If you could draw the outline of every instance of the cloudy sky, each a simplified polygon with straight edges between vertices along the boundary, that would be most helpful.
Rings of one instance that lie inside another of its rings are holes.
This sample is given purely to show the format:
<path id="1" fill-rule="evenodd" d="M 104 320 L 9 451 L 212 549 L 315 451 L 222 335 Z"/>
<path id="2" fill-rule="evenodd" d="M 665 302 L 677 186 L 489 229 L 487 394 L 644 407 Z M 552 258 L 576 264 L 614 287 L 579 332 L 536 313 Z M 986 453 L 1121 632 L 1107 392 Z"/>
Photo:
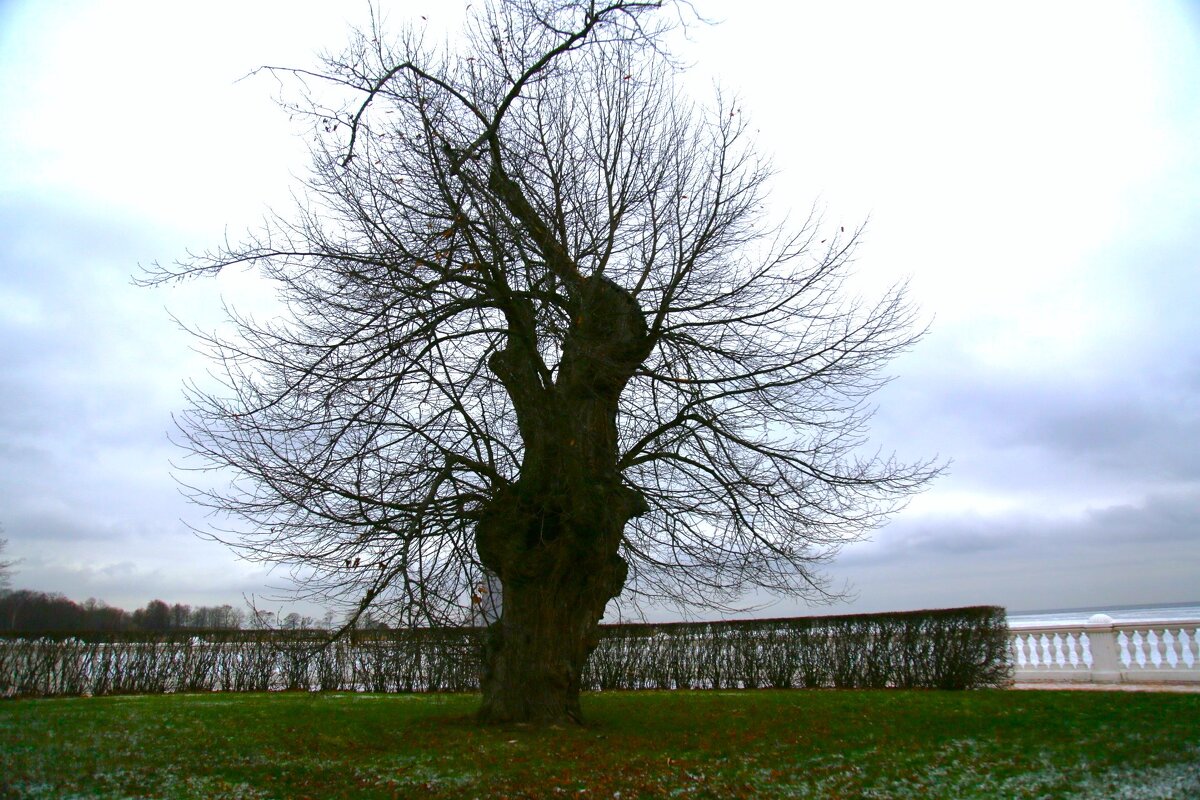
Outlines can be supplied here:
<path id="1" fill-rule="evenodd" d="M 863 292 L 907 277 L 932 333 L 893 366 L 897 379 L 879 394 L 874 441 L 904 457 L 952 458 L 950 471 L 868 542 L 847 548 L 830 570 L 858 599 L 831 609 L 869 611 L 995 602 L 1015 610 L 1200 600 L 1200 6 L 1193 3 L 785 3 L 745 0 L 736 4 L 700 3 L 722 25 L 695 30 L 679 52 L 694 64 L 693 85 L 735 89 L 779 170 L 773 202 L 802 211 L 818 201 L 830 225 L 869 223 L 856 263 Z M 153 599 L 211 605 L 265 594 L 283 581 L 189 531 L 205 519 L 179 495 L 172 477 L 171 414 L 182 406 L 181 384 L 206 372 L 167 312 L 201 324 L 217 319 L 221 297 L 236 302 L 253 288 L 237 276 L 178 289 L 141 289 L 129 283 L 139 264 L 173 260 L 253 224 L 268 205 L 283 209 L 306 163 L 305 144 L 273 101 L 277 87 L 270 77 L 237 80 L 258 64 L 311 65 L 316 51 L 338 49 L 366 3 L 0 2 L 0 523 L 20 564 L 13 585 L 133 608 Z M 384 2 L 394 22 L 425 15 L 434 26 L 447 20 L 443 2 Z M 784 598 L 769 614 L 806 613 Z"/>

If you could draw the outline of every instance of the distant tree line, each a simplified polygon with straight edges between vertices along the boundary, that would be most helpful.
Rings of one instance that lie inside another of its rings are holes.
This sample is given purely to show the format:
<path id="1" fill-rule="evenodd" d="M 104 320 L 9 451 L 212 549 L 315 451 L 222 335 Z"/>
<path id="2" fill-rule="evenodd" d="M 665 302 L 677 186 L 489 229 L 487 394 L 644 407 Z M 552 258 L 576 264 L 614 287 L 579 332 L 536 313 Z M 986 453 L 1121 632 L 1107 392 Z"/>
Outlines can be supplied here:
<path id="1" fill-rule="evenodd" d="M 18 590 L 0 594 L 0 631 L 41 632 L 69 631 L 96 632 L 207 630 L 240 629 L 250 621 L 263 622 L 262 615 L 250 620 L 245 612 L 230 605 L 193 607 L 186 604 L 170 605 L 161 600 L 151 600 L 145 607 L 129 612 L 92 598 L 78 604 L 59 593 L 47 593 L 29 590 Z M 283 618 L 290 622 L 294 614 Z M 297 623 L 310 618 L 298 618 Z"/>

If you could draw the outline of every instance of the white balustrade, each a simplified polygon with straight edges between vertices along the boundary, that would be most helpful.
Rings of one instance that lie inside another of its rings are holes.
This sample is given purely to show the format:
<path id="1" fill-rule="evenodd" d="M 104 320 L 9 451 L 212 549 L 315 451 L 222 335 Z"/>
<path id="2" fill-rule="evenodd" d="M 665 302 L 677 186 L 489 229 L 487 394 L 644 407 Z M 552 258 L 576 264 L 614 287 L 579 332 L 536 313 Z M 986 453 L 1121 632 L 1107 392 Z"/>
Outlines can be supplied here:
<path id="1" fill-rule="evenodd" d="M 1200 682 L 1200 620 L 1152 622 L 1118 623 L 1101 613 L 1078 625 L 1025 627 L 1011 628 L 1010 654 L 1017 682 L 1162 683 Z"/>

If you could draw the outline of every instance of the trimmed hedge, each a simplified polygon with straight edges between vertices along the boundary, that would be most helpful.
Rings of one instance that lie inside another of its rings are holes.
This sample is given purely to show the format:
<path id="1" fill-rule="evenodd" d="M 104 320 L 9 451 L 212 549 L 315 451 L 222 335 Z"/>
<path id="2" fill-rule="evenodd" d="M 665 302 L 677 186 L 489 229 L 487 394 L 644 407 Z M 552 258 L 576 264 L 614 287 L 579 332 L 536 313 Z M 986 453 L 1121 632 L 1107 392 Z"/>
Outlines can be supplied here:
<path id="1" fill-rule="evenodd" d="M 147 634 L 93 634 L 32 639 L 0 638 L 0 696 L 38 696 L 155 693 L 180 691 L 362 690 L 375 692 L 466 691 L 478 688 L 481 630 L 462 628 L 383 631 L 334 640 L 313 631 L 265 631 Z"/>
<path id="2" fill-rule="evenodd" d="M 997 607 L 967 608 L 866 615 L 791 618 L 727 622 L 605 626 L 601 641 L 588 663 L 583 683 L 597 689 L 756 688 L 923 688 L 958 689 L 1005 685 L 1012 679 L 1008 657 L 1009 636 L 1004 609 Z"/>
<path id="3" fill-rule="evenodd" d="M 885 614 L 702 623 L 680 623 L 601 626 L 601 639 L 586 666 L 582 680 L 585 689 L 881 688 L 885 687 L 959 689 L 1005 685 L 1011 679 L 1005 612 L 996 606 Z M 312 631 L 233 631 L 151 634 L 98 634 L 36 638 L 0 638 L 0 696 L 90 695 L 184 691 L 355 690 L 379 692 L 464 691 L 477 690 L 483 630 L 474 627 L 363 632 L 334 642 Z"/>

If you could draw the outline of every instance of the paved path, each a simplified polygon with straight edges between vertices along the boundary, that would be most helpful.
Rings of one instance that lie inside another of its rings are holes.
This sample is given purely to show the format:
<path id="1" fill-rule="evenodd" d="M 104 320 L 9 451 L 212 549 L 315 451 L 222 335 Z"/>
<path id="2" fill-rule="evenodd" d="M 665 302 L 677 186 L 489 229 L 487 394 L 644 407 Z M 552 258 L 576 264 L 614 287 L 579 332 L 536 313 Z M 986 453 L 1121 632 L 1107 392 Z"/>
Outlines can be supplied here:
<path id="1" fill-rule="evenodd" d="M 1099 684 L 1093 683 L 1019 682 L 1014 684 L 1012 688 L 1016 690 L 1059 690 L 1092 691 L 1151 692 L 1192 693 L 1200 693 L 1200 683 L 1119 683 Z"/>

